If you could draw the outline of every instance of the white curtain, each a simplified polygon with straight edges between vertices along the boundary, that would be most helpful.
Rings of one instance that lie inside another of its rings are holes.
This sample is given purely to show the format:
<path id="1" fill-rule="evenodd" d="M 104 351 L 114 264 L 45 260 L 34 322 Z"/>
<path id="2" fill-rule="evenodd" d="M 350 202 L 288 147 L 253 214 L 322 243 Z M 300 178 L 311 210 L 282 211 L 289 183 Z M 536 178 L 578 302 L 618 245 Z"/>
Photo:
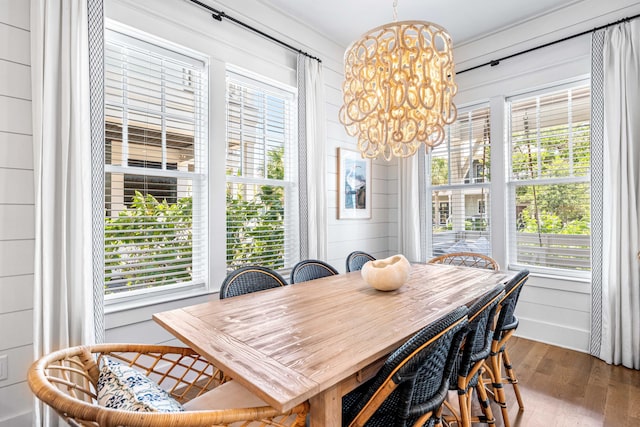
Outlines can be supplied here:
<path id="1" fill-rule="evenodd" d="M 399 206 L 399 250 L 409 261 L 416 262 L 423 261 L 421 251 L 420 208 L 419 156 L 424 155 L 422 148 L 419 152 L 411 157 L 399 159 L 399 186 L 398 190 Z"/>
<path id="2" fill-rule="evenodd" d="M 326 178 L 326 125 L 324 84 L 322 64 L 316 60 L 300 54 L 298 58 L 299 75 L 303 78 L 304 94 L 299 93 L 299 97 L 303 97 L 306 129 L 303 136 L 306 140 L 307 234 L 307 250 L 306 257 L 313 259 L 327 260 L 327 211 Z"/>
<path id="3" fill-rule="evenodd" d="M 609 28 L 605 31 L 603 55 L 604 74 L 604 155 L 603 250 L 602 323 L 600 357 L 609 363 L 620 364 L 630 368 L 640 369 L 640 261 L 639 257 L 640 245 L 640 93 L 640 19 Z"/>
<path id="4" fill-rule="evenodd" d="M 31 57 L 36 234 L 34 300 L 34 347 L 35 357 L 69 346 L 94 343 L 93 303 L 93 290 L 91 270 L 91 175 L 89 105 L 88 22 L 86 0 L 31 0 Z M 36 405 L 34 425 L 56 425 L 58 420 Z"/>

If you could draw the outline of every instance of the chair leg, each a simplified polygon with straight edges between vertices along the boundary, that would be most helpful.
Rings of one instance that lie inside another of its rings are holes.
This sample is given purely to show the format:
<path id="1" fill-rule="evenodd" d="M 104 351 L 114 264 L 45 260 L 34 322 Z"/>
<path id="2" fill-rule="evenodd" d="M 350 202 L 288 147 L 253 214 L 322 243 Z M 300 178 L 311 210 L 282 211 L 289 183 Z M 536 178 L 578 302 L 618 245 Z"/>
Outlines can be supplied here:
<path id="1" fill-rule="evenodd" d="M 484 419 L 480 418 L 479 421 L 487 423 L 489 425 L 494 425 L 495 421 L 485 386 L 481 374 L 478 379 L 478 383 L 476 387 L 479 402 L 484 415 Z"/>
<path id="2" fill-rule="evenodd" d="M 514 369 L 513 369 L 511 361 L 506 348 L 502 351 L 502 359 L 505 371 L 507 377 L 506 379 L 513 387 L 520 410 L 524 410 L 524 406 L 520 392 L 518 384 L 518 380 Z"/>
<path id="3" fill-rule="evenodd" d="M 510 423 L 508 413 L 506 402 L 506 396 L 504 392 L 503 386 L 501 364 L 501 352 L 492 354 L 489 356 L 492 381 L 494 400 L 501 408 L 504 424 L 505 427 L 510 427 Z"/>

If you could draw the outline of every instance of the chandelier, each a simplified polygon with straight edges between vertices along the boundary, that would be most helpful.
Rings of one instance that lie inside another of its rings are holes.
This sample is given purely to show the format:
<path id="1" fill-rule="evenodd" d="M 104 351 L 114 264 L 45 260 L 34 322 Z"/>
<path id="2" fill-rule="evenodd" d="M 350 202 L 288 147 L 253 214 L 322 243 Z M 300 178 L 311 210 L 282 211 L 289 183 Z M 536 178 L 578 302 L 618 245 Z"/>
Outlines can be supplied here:
<path id="1" fill-rule="evenodd" d="M 422 143 L 429 148 L 441 143 L 445 136 L 444 126 L 455 122 L 457 111 L 452 99 L 458 90 L 454 80 L 454 67 L 451 38 L 444 28 L 433 23 L 421 21 L 397 21 L 396 0 L 394 4 L 394 22 L 372 29 L 351 45 L 345 53 L 345 79 L 343 83 L 343 104 L 339 113 L 339 119 L 349 135 L 358 137 L 358 148 L 364 158 L 376 158 L 381 154 L 386 161 L 394 157 L 408 157 L 416 153 Z"/>

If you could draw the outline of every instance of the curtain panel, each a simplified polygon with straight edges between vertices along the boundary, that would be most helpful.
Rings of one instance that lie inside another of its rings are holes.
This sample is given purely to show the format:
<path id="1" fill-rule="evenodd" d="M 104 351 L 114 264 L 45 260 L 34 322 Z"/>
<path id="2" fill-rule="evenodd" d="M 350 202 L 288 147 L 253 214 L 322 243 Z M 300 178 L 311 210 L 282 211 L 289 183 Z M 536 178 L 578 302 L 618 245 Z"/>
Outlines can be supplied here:
<path id="1" fill-rule="evenodd" d="M 88 9 L 86 0 L 62 0 L 58 1 L 32 0 L 31 5 L 31 59 L 35 210 L 36 225 L 34 279 L 34 352 L 36 358 L 55 350 L 73 345 L 90 344 L 95 341 L 94 320 L 94 301 L 92 273 L 91 184 L 91 157 L 89 101 Z M 58 418 L 36 404 L 33 425 L 57 425 Z"/>
<path id="2" fill-rule="evenodd" d="M 600 44 L 598 35 L 594 36 L 593 52 L 594 62 L 600 62 L 602 67 L 601 78 L 596 68 L 593 75 L 594 87 L 601 81 L 603 163 L 602 168 L 602 253 L 599 259 L 594 252 L 594 263 L 602 261 L 601 286 L 597 286 L 600 277 L 594 278 L 592 336 L 592 353 L 609 363 L 621 364 L 629 368 L 640 369 L 640 135 L 640 93 L 637 88 L 640 77 L 640 19 L 604 29 Z M 595 167 L 592 172 L 595 176 L 599 172 Z M 594 114 L 599 111 L 594 105 Z"/>
<path id="3" fill-rule="evenodd" d="M 327 260 L 327 235 L 328 231 L 327 220 L 326 187 L 326 132 L 324 82 L 322 64 L 318 61 L 298 53 L 297 62 L 298 90 L 298 98 L 299 106 L 298 110 L 300 198 L 300 225 L 301 259 L 314 259 Z"/>

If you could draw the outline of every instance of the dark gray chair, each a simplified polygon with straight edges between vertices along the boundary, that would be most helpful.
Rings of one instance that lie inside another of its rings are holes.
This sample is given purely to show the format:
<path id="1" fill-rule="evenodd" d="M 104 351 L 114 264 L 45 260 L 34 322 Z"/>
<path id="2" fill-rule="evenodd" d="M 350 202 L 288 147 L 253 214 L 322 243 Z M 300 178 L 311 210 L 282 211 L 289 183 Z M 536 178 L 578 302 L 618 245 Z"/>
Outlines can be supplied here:
<path id="1" fill-rule="evenodd" d="M 338 272 L 334 267 L 323 261 L 310 259 L 301 261 L 292 268 L 290 279 L 291 284 L 307 281 L 338 274 Z"/>
<path id="2" fill-rule="evenodd" d="M 268 268 L 260 266 L 244 266 L 228 274 L 222 283 L 218 298 L 222 299 L 263 290 L 287 285 L 286 280 L 278 273 Z"/>
<path id="3" fill-rule="evenodd" d="M 442 404 L 446 398 L 449 387 L 449 378 L 456 355 L 466 331 L 468 309 L 462 306 L 427 326 L 417 333 L 389 356 L 380 370 L 374 377 L 343 397 L 343 426 L 357 425 L 370 427 L 407 426 L 432 426 L 441 424 Z"/>
<path id="4" fill-rule="evenodd" d="M 486 371 L 490 378 L 486 383 L 490 383 L 492 387 L 494 400 L 500 405 L 505 427 L 509 427 L 510 423 L 503 384 L 512 384 L 520 410 L 524 408 L 518 384 L 518 380 L 507 350 L 508 341 L 518 327 L 519 321 L 514 312 L 522 289 L 529 277 L 529 270 L 523 269 L 505 284 L 505 294 L 500 303 L 500 307 L 492 339 L 490 356 L 485 364 Z M 501 375 L 504 369 L 505 376 Z"/>
<path id="5" fill-rule="evenodd" d="M 361 251 L 354 251 L 347 256 L 346 261 L 346 272 L 358 271 L 361 270 L 364 264 L 369 261 L 376 260 L 376 258 L 369 254 L 365 252 Z"/>
<path id="6" fill-rule="evenodd" d="M 456 362 L 450 376 L 450 390 L 457 391 L 458 408 L 454 408 L 449 402 L 445 401 L 445 404 L 452 414 L 443 416 L 449 425 L 455 424 L 461 427 L 470 427 L 472 423 L 486 423 L 492 426 L 495 421 L 484 385 L 479 377 L 485 361 L 490 355 L 495 316 L 500 302 L 504 295 L 504 284 L 499 284 L 477 300 L 469 307 L 468 318 L 468 331 Z M 470 390 L 476 388 L 477 396 L 483 413 L 472 417 L 471 408 L 471 395 Z"/>

